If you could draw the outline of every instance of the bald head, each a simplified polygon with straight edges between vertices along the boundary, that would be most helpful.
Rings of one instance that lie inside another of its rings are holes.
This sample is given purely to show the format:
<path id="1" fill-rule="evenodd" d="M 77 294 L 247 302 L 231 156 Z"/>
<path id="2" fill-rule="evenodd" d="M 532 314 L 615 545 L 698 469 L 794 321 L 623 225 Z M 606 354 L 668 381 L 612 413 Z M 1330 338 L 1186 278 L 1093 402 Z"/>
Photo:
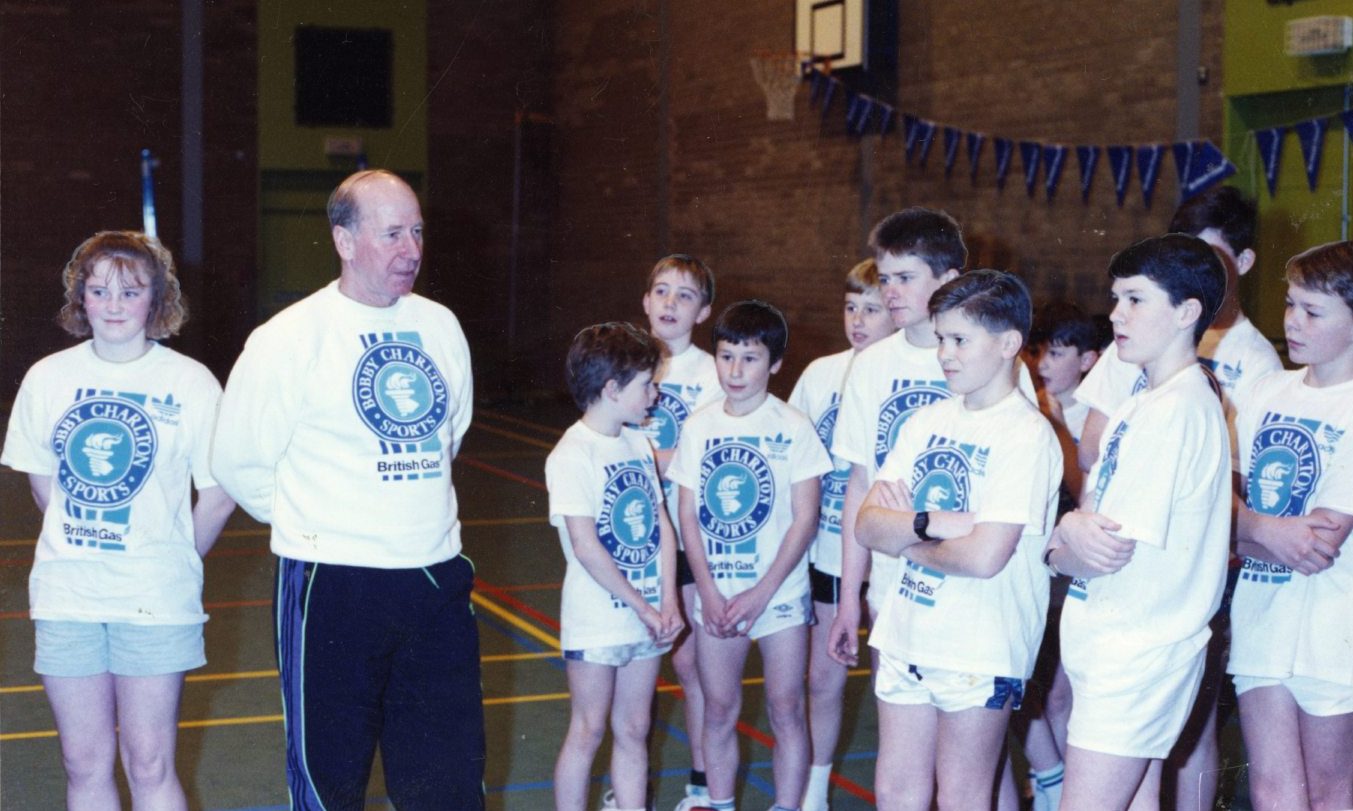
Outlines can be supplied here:
<path id="1" fill-rule="evenodd" d="M 331 195 L 328 206 L 332 237 L 341 262 L 339 290 L 350 298 L 371 306 L 386 307 L 411 292 L 420 266 L 423 242 L 423 224 L 418 199 L 411 187 L 396 175 L 384 170 L 367 170 L 348 177 Z"/>

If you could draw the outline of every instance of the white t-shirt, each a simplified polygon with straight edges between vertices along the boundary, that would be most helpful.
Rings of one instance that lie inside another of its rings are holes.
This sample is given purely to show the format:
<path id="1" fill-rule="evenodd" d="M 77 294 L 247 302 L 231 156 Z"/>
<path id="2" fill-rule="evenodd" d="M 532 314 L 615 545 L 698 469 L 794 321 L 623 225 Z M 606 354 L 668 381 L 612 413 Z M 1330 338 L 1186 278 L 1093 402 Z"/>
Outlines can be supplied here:
<path id="1" fill-rule="evenodd" d="M 1040 558 L 1055 521 L 1062 462 L 1060 446 L 1048 420 L 1019 391 L 1015 391 L 983 411 L 968 411 L 958 398 L 940 401 L 915 412 L 879 473 L 879 479 L 904 482 L 912 493 L 914 510 L 973 512 L 976 523 L 1022 524 L 1024 528 L 1013 556 L 1003 569 L 990 579 L 949 575 L 905 559 L 887 593 L 869 644 L 907 663 L 969 673 L 1020 678 L 1030 677 L 1044 630 L 1049 597 L 1049 578 Z"/>
<path id="2" fill-rule="evenodd" d="M 1318 389 L 1304 384 L 1305 368 L 1268 376 L 1257 383 L 1237 419 L 1243 469 L 1248 471 L 1247 505 L 1258 514 L 1300 517 L 1318 507 L 1353 515 L 1353 437 L 1346 436 L 1353 425 L 1353 381 Z M 1309 577 L 1283 566 L 1245 558 L 1232 603 L 1232 641 L 1228 672 L 1268 678 L 1311 677 L 1353 687 L 1353 562 L 1347 555 L 1336 558 L 1330 569 Z"/>
<path id="3" fill-rule="evenodd" d="M 935 347 L 916 347 L 906 339 L 905 330 L 900 330 L 859 352 L 845 386 L 831 450 L 836 459 L 865 467 L 867 482 L 872 485 L 880 465 L 896 444 L 899 431 L 917 409 L 950 396 Z M 871 553 L 869 600 L 872 605 L 880 605 L 883 597 L 875 583 L 891 583 L 895 577 L 898 559 L 881 553 Z M 1020 362 L 1019 386 L 1031 403 L 1036 401 L 1036 393 L 1027 368 Z"/>
<path id="4" fill-rule="evenodd" d="M 789 403 L 806 414 L 814 424 L 819 437 L 826 448 L 830 448 L 838 416 L 842 389 L 856 353 L 852 348 L 842 352 L 816 359 L 805 368 L 790 396 Z M 834 469 L 821 477 L 821 503 L 818 532 L 809 550 L 809 561 L 818 571 L 837 577 L 841 576 L 841 515 L 850 469 L 850 462 L 833 457 Z"/>
<path id="5" fill-rule="evenodd" d="M 1191 363 L 1162 384 L 1131 398 L 1111 414 L 1100 443 L 1100 454 L 1086 481 L 1092 489 L 1090 508 L 1123 525 L 1117 535 L 1137 541 L 1132 561 L 1116 573 L 1090 579 L 1073 579 L 1063 611 L 1061 630 L 1063 663 L 1075 689 L 1109 695 L 1132 689 L 1156 674 L 1176 669 L 1201 651 L 1210 635 L 1208 622 L 1218 608 L 1224 584 L 1230 532 L 1230 469 L 1226 423 L 1220 402 L 1202 366 Z"/>
<path id="6" fill-rule="evenodd" d="M 192 483 L 200 490 L 217 485 L 208 467 L 212 432 L 221 388 L 214 377 L 202 364 L 155 343 L 136 361 L 114 363 L 99 359 L 88 341 L 42 359 L 29 370 L 16 397 L 0 462 L 21 472 L 53 478 L 28 587 L 32 619 L 146 624 L 193 624 L 207 621 L 201 605 L 202 563 L 195 549 L 190 497 Z"/>
<path id="7" fill-rule="evenodd" d="M 390 569 L 423 567 L 454 558 L 462 551 L 457 496 L 451 480 L 451 463 L 471 420 L 473 400 L 469 349 L 457 319 L 446 307 L 412 293 L 388 307 L 371 307 L 342 295 L 336 281 L 281 312 L 253 332 L 232 371 L 222 399 L 211 469 L 225 490 L 258 521 L 270 523 L 272 552 L 296 560 Z"/>
<path id="8" fill-rule="evenodd" d="M 566 651 L 639 643 L 649 639 L 648 631 L 633 609 L 598 584 L 577 559 L 565 521 L 566 515 L 594 518 L 598 539 L 630 583 L 655 609 L 661 605 L 660 511 L 662 502 L 661 487 L 651 446 L 641 433 L 625 426 L 618 437 L 603 436 L 580 421 L 568 429 L 548 457 L 545 466 L 551 524 L 557 528 L 567 566 L 562 589 L 561 622 L 561 644 Z"/>
<path id="9" fill-rule="evenodd" d="M 681 354 L 670 357 L 659 371 L 658 398 L 649 418 L 639 428 L 659 451 L 671 450 L 677 447 L 682 425 L 692 413 L 710 403 L 722 400 L 723 394 L 713 356 L 691 343 Z M 669 478 L 663 482 L 668 512 L 680 544 L 680 530 L 677 512 L 677 494 Z"/>
<path id="10" fill-rule="evenodd" d="M 1245 403 L 1255 382 L 1269 373 L 1281 370 L 1281 362 L 1270 342 L 1242 315 L 1227 329 L 1206 329 L 1197 349 L 1199 360 L 1211 373 L 1224 394 L 1224 405 L 1230 440 L 1232 465 L 1239 469 L 1239 446 L 1235 432 L 1235 415 L 1238 408 Z M 1077 401 L 1108 416 L 1129 397 L 1146 388 L 1146 374 L 1140 367 L 1121 360 L 1118 356 L 1116 344 L 1110 344 L 1076 390 Z"/>
<path id="11" fill-rule="evenodd" d="M 742 416 L 728 415 L 720 403 L 701 408 L 687 422 L 668 476 L 673 482 L 694 492 L 705 553 L 719 593 L 731 598 L 758 583 L 770 568 L 793 520 L 791 485 L 831 471 L 833 464 L 806 415 L 770 394 L 753 412 Z M 767 604 L 772 606 L 800 599 L 809 592 L 806 556 L 800 560 Z"/>

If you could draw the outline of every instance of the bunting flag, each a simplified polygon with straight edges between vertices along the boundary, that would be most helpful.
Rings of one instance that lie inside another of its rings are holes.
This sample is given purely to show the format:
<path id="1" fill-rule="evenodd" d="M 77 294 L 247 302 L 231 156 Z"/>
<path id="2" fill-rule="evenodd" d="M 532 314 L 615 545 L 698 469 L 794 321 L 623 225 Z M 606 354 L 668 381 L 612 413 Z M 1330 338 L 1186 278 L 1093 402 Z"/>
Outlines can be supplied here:
<path id="1" fill-rule="evenodd" d="M 819 71 L 813 70 L 810 75 L 810 105 L 816 103 L 822 95 L 827 77 Z"/>
<path id="2" fill-rule="evenodd" d="M 1276 184 L 1282 149 L 1282 145 L 1287 131 L 1286 126 L 1254 131 L 1260 159 L 1263 166 L 1266 183 L 1271 197 L 1276 195 Z"/>
<path id="3" fill-rule="evenodd" d="M 1128 146 L 1107 146 L 1106 150 L 1109 161 L 1114 184 L 1117 203 L 1120 208 L 1124 204 L 1126 189 L 1129 181 L 1132 161 L 1132 148 Z"/>
<path id="4" fill-rule="evenodd" d="M 1313 192 L 1316 187 L 1324 136 L 1327 126 L 1327 118 L 1317 118 L 1296 124 L 1294 128 L 1297 134 L 1303 157 L 1309 188 Z"/>
<path id="5" fill-rule="evenodd" d="M 826 85 L 824 93 L 821 112 L 823 117 L 826 117 L 830 108 L 837 88 L 840 84 L 839 80 L 829 76 L 826 79 Z"/>
<path id="6" fill-rule="evenodd" d="M 879 102 L 879 106 L 882 110 L 880 117 L 879 135 L 886 135 L 891 126 L 896 109 L 889 105 Z"/>
<path id="7" fill-rule="evenodd" d="M 1022 161 L 1026 189 L 1028 196 L 1033 197 L 1041 155 L 1041 148 L 1038 143 L 1030 141 L 1019 141 L 1019 149 Z"/>
<path id="8" fill-rule="evenodd" d="M 1187 200 L 1210 186 L 1236 173 L 1236 168 L 1221 152 L 1214 144 L 1206 140 L 1174 143 L 1173 152 L 1179 179 L 1181 200 Z"/>
<path id="9" fill-rule="evenodd" d="M 1353 110 L 1346 110 L 1339 114 L 1350 139 L 1353 140 Z"/>
<path id="10" fill-rule="evenodd" d="M 983 133 L 969 132 L 966 135 L 967 156 L 969 161 L 970 175 L 971 179 L 975 182 L 978 173 L 980 156 L 984 145 L 986 137 Z"/>
<path id="11" fill-rule="evenodd" d="M 848 131 L 858 135 L 863 135 L 873 110 L 874 100 L 870 97 L 863 94 L 857 94 L 851 100 L 848 106 L 846 118 Z"/>
<path id="12" fill-rule="evenodd" d="M 925 167 L 930 149 L 933 144 L 936 126 L 935 122 L 924 120 L 919 120 L 917 126 L 918 133 L 917 138 L 917 144 L 919 149 L 918 164 L 921 168 Z"/>
<path id="13" fill-rule="evenodd" d="M 944 155 L 944 171 L 946 179 L 950 177 L 957 157 L 962 134 L 958 129 L 946 125 L 943 129 Z"/>
<path id="14" fill-rule="evenodd" d="M 1136 154 L 1139 179 L 1141 184 L 1144 205 L 1148 208 L 1150 207 L 1155 186 L 1159 176 L 1161 157 L 1166 147 L 1162 144 L 1148 144 L 1137 147 Z"/>
<path id="15" fill-rule="evenodd" d="M 1087 146 L 1083 145 L 1075 147 L 1079 169 L 1080 185 L 1082 201 L 1087 204 L 1092 180 L 1101 154 L 1101 148 L 1097 146 Z"/>
<path id="16" fill-rule="evenodd" d="M 1043 158 L 1045 177 L 1045 192 L 1047 201 L 1051 202 L 1054 196 L 1064 164 L 1067 146 L 1058 144 L 1043 146 Z"/>
<path id="17" fill-rule="evenodd" d="M 993 142 L 996 164 L 996 182 L 997 188 L 1003 190 L 1008 172 L 1014 144 L 1010 138 L 994 137 Z"/>
<path id="18" fill-rule="evenodd" d="M 912 161 L 914 152 L 919 134 L 919 119 L 908 114 L 903 115 L 904 138 L 905 156 L 908 163 Z"/>

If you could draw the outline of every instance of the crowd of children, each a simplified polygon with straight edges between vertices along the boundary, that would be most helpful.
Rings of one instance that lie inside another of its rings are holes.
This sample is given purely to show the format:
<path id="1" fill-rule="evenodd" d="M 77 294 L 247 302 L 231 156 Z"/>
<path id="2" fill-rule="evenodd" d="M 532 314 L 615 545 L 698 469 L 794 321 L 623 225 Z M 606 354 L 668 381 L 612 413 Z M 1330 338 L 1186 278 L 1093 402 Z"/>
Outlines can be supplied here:
<path id="1" fill-rule="evenodd" d="M 1339 811 L 1353 805 L 1353 573 L 1338 553 L 1353 524 L 1353 454 L 1344 438 L 1353 418 L 1353 242 L 1318 246 L 1290 260 L 1284 330 L 1292 372 L 1239 308 L 1237 281 L 1254 266 L 1255 207 L 1232 188 L 1217 187 L 1180 206 L 1167 234 L 1128 245 L 1109 262 L 1113 307 L 1107 319 L 1058 302 L 1035 308 L 1025 285 L 1011 272 L 971 270 L 959 225 L 944 212 L 912 207 L 883 219 L 869 237 L 874 256 L 850 269 L 845 282 L 844 325 L 850 348 L 810 363 L 786 403 L 767 391 L 789 340 L 785 316 L 765 301 L 738 301 L 715 320 L 712 356 L 692 343 L 692 330 L 712 315 L 714 276 L 700 260 L 678 253 L 656 263 L 642 300 L 650 331 L 610 322 L 580 331 L 567 355 L 568 386 L 583 414 L 547 460 L 551 523 L 558 527 L 567 562 L 561 618 L 573 717 L 555 770 L 558 809 L 586 809 L 588 774 L 609 722 L 615 736 L 604 808 L 648 809 L 647 735 L 659 660 L 670 649 L 683 693 L 692 769 L 678 811 L 734 809 L 744 666 L 753 641 L 761 651 L 773 747 L 774 811 L 826 811 L 848 668 L 858 665 L 864 602 L 880 731 L 874 791 L 879 809 L 1019 809 L 1007 739 L 1024 749 L 1035 811 L 1211 807 L 1216 793 L 1219 725 L 1238 707 L 1255 810 Z"/>

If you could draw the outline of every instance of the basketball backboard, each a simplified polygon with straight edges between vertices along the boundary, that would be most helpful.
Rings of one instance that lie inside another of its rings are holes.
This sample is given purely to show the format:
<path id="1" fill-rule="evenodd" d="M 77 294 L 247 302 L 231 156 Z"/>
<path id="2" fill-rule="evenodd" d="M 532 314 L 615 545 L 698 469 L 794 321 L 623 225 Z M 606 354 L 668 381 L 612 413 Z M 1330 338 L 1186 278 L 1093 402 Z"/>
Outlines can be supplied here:
<path id="1" fill-rule="evenodd" d="M 832 71 L 848 68 L 868 68 L 866 17 L 865 0 L 796 0 L 796 50 L 812 54 L 813 60 L 829 62 Z"/>

